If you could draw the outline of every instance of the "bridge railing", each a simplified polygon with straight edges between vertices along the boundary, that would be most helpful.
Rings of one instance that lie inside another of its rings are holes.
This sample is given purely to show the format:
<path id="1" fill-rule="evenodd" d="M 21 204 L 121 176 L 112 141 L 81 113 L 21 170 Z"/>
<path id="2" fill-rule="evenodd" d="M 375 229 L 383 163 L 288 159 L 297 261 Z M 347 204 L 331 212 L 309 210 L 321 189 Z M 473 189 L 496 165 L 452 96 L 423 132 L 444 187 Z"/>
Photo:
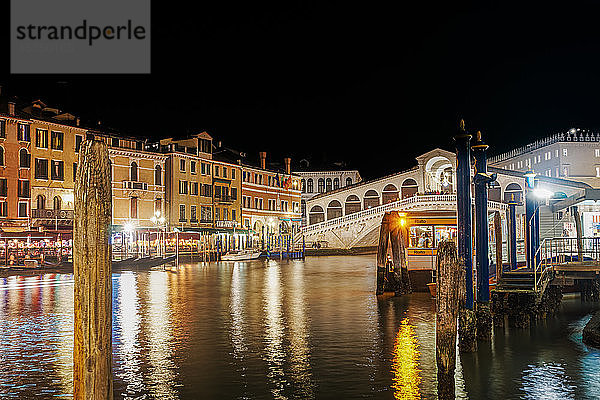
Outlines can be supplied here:
<path id="1" fill-rule="evenodd" d="M 571 237 L 559 237 L 555 238 L 547 238 L 543 240 L 535 255 L 534 260 L 535 265 L 534 272 L 535 290 L 542 289 L 544 281 L 547 277 L 548 273 L 555 265 L 566 264 L 570 262 L 600 262 L 600 237 L 585 237 L 581 238 Z"/>
<path id="2" fill-rule="evenodd" d="M 448 195 L 417 195 L 407 198 L 356 212 L 351 214 L 325 221 L 303 227 L 301 233 L 306 234 L 353 221 L 361 219 L 367 216 L 373 215 L 382 214 L 388 211 L 397 210 L 402 210 L 416 204 L 434 203 L 456 203 L 456 194 L 450 194 Z M 488 201 L 488 209 L 507 210 L 507 204 L 493 201 Z"/>

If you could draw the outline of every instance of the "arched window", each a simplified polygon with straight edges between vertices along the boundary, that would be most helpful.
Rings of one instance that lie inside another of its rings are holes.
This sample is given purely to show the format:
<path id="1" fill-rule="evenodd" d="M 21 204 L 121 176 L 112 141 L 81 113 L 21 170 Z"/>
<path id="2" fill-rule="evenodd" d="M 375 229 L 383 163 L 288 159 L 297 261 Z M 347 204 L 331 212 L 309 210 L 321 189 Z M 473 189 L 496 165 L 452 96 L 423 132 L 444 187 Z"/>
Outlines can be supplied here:
<path id="1" fill-rule="evenodd" d="M 339 189 L 340 185 L 340 181 L 339 178 L 335 178 L 333 181 L 333 188 L 334 190 Z"/>
<path id="2" fill-rule="evenodd" d="M 320 206 L 316 205 L 311 208 L 309 212 L 309 224 L 315 224 L 321 222 L 325 220 L 324 209 Z"/>
<path id="3" fill-rule="evenodd" d="M 157 165 L 155 168 L 155 185 L 162 185 L 162 169 L 160 165 Z"/>
<path id="4" fill-rule="evenodd" d="M 504 201 L 507 202 L 514 201 L 518 203 L 521 203 L 523 199 L 523 194 L 522 188 L 519 184 L 515 183 L 510 183 L 506 188 L 504 194 Z"/>
<path id="5" fill-rule="evenodd" d="M 389 184 L 384 187 L 382 194 L 382 200 L 383 204 L 385 204 L 397 201 L 399 193 L 397 188 L 394 184 Z"/>
<path id="6" fill-rule="evenodd" d="M 136 162 L 132 162 L 131 164 L 130 173 L 130 180 L 133 181 L 137 181 L 138 179 L 138 166 Z"/>
<path id="7" fill-rule="evenodd" d="M 354 195 L 349 195 L 351 196 L 348 196 L 345 202 L 345 215 L 348 215 L 356 212 L 361 211 L 361 202 L 358 196 Z"/>
<path id="8" fill-rule="evenodd" d="M 303 179 L 301 181 L 301 189 L 302 193 L 305 193 L 306 191 L 306 181 L 307 180 Z"/>
<path id="9" fill-rule="evenodd" d="M 341 203 L 337 200 L 333 200 L 328 204 L 327 209 L 327 220 L 329 220 L 343 216 L 342 215 L 342 207 Z"/>
<path id="10" fill-rule="evenodd" d="M 325 182 L 323 178 L 319 178 L 318 183 L 318 193 L 324 193 L 325 189 Z"/>
<path id="11" fill-rule="evenodd" d="M 332 190 L 332 180 L 331 178 L 327 178 L 326 181 L 326 191 L 328 192 Z"/>
<path id="12" fill-rule="evenodd" d="M 313 179 L 311 178 L 309 178 L 307 182 L 307 192 L 309 193 L 313 193 L 314 189 Z"/>
<path id="13" fill-rule="evenodd" d="M 19 152 L 19 167 L 24 168 L 30 168 L 30 155 L 26 148 L 22 148 Z"/>
<path id="14" fill-rule="evenodd" d="M 364 208 L 365 210 L 370 208 L 379 206 L 379 194 L 374 190 L 369 190 L 365 193 L 363 201 L 364 203 Z"/>
<path id="15" fill-rule="evenodd" d="M 352 185 L 352 179 L 351 177 L 347 177 L 346 180 L 346 186 Z"/>
<path id="16" fill-rule="evenodd" d="M 4 166 L 5 164 L 4 149 L 1 145 L 0 147 L 0 166 Z"/>
<path id="17" fill-rule="evenodd" d="M 414 196 L 418 191 L 418 187 L 417 182 L 413 179 L 410 178 L 403 181 L 401 189 L 401 193 L 402 199 Z"/>
<path id="18" fill-rule="evenodd" d="M 59 196 L 55 196 L 53 200 L 53 209 L 56 210 L 61 210 L 61 198 Z"/>
<path id="19" fill-rule="evenodd" d="M 42 195 L 38 195 L 37 198 L 37 208 L 38 210 L 42 210 L 45 209 L 45 197 Z"/>

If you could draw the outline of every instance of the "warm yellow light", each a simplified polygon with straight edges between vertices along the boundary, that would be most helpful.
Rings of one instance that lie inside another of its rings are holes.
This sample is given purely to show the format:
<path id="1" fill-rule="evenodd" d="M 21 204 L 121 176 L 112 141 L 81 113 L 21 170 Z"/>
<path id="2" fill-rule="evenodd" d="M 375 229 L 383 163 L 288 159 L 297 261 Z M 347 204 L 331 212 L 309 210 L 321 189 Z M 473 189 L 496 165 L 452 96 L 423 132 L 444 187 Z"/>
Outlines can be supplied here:
<path id="1" fill-rule="evenodd" d="M 406 219 L 405 218 L 401 218 L 400 220 L 400 224 L 403 228 L 404 227 L 406 223 Z"/>
<path id="2" fill-rule="evenodd" d="M 420 389 L 421 379 L 419 365 L 420 354 L 418 341 L 413 327 L 410 323 L 408 317 L 402 321 L 394 343 L 394 347 L 392 357 L 392 365 L 393 381 L 392 385 L 395 399 L 404 400 L 421 399 Z"/>

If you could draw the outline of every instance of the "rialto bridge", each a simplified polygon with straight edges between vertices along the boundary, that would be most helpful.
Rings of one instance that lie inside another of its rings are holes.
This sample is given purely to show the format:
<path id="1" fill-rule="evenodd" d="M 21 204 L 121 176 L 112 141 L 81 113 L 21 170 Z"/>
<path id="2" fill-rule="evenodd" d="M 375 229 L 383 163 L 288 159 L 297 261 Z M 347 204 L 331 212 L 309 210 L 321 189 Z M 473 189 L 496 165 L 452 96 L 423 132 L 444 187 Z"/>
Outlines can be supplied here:
<path id="1" fill-rule="evenodd" d="M 378 241 L 378 230 L 384 212 L 395 210 L 399 211 L 456 210 L 455 180 L 456 166 L 456 158 L 454 153 L 438 148 L 416 157 L 417 165 L 410 169 L 380 178 L 362 182 L 318 195 L 307 201 L 308 225 L 301 230 L 308 247 L 315 245 L 331 248 L 349 249 L 359 247 L 376 246 Z M 488 189 L 488 208 L 490 212 L 499 211 L 506 219 L 507 202 L 512 199 L 522 203 L 525 184 L 525 177 L 523 173 L 489 166 L 488 173 L 497 173 L 497 183 Z M 570 196 L 591 187 L 585 183 L 543 176 L 536 176 L 540 188 L 563 197 Z M 551 236 L 558 234 L 553 230 L 558 229 L 555 216 L 546 214 L 540 209 L 541 229 Z M 517 206 L 517 214 L 524 214 L 524 206 Z"/>

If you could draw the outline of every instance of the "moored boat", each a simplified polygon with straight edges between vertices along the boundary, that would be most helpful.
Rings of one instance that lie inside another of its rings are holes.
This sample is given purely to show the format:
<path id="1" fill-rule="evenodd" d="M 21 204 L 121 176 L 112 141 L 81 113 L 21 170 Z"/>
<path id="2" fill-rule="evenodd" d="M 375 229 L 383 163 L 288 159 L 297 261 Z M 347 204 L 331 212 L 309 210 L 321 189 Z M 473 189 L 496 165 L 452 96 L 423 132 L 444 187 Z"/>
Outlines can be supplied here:
<path id="1" fill-rule="evenodd" d="M 231 251 L 221 256 L 221 261 L 236 261 L 251 260 L 259 258 L 261 254 L 261 250 L 242 250 L 238 251 Z"/>

